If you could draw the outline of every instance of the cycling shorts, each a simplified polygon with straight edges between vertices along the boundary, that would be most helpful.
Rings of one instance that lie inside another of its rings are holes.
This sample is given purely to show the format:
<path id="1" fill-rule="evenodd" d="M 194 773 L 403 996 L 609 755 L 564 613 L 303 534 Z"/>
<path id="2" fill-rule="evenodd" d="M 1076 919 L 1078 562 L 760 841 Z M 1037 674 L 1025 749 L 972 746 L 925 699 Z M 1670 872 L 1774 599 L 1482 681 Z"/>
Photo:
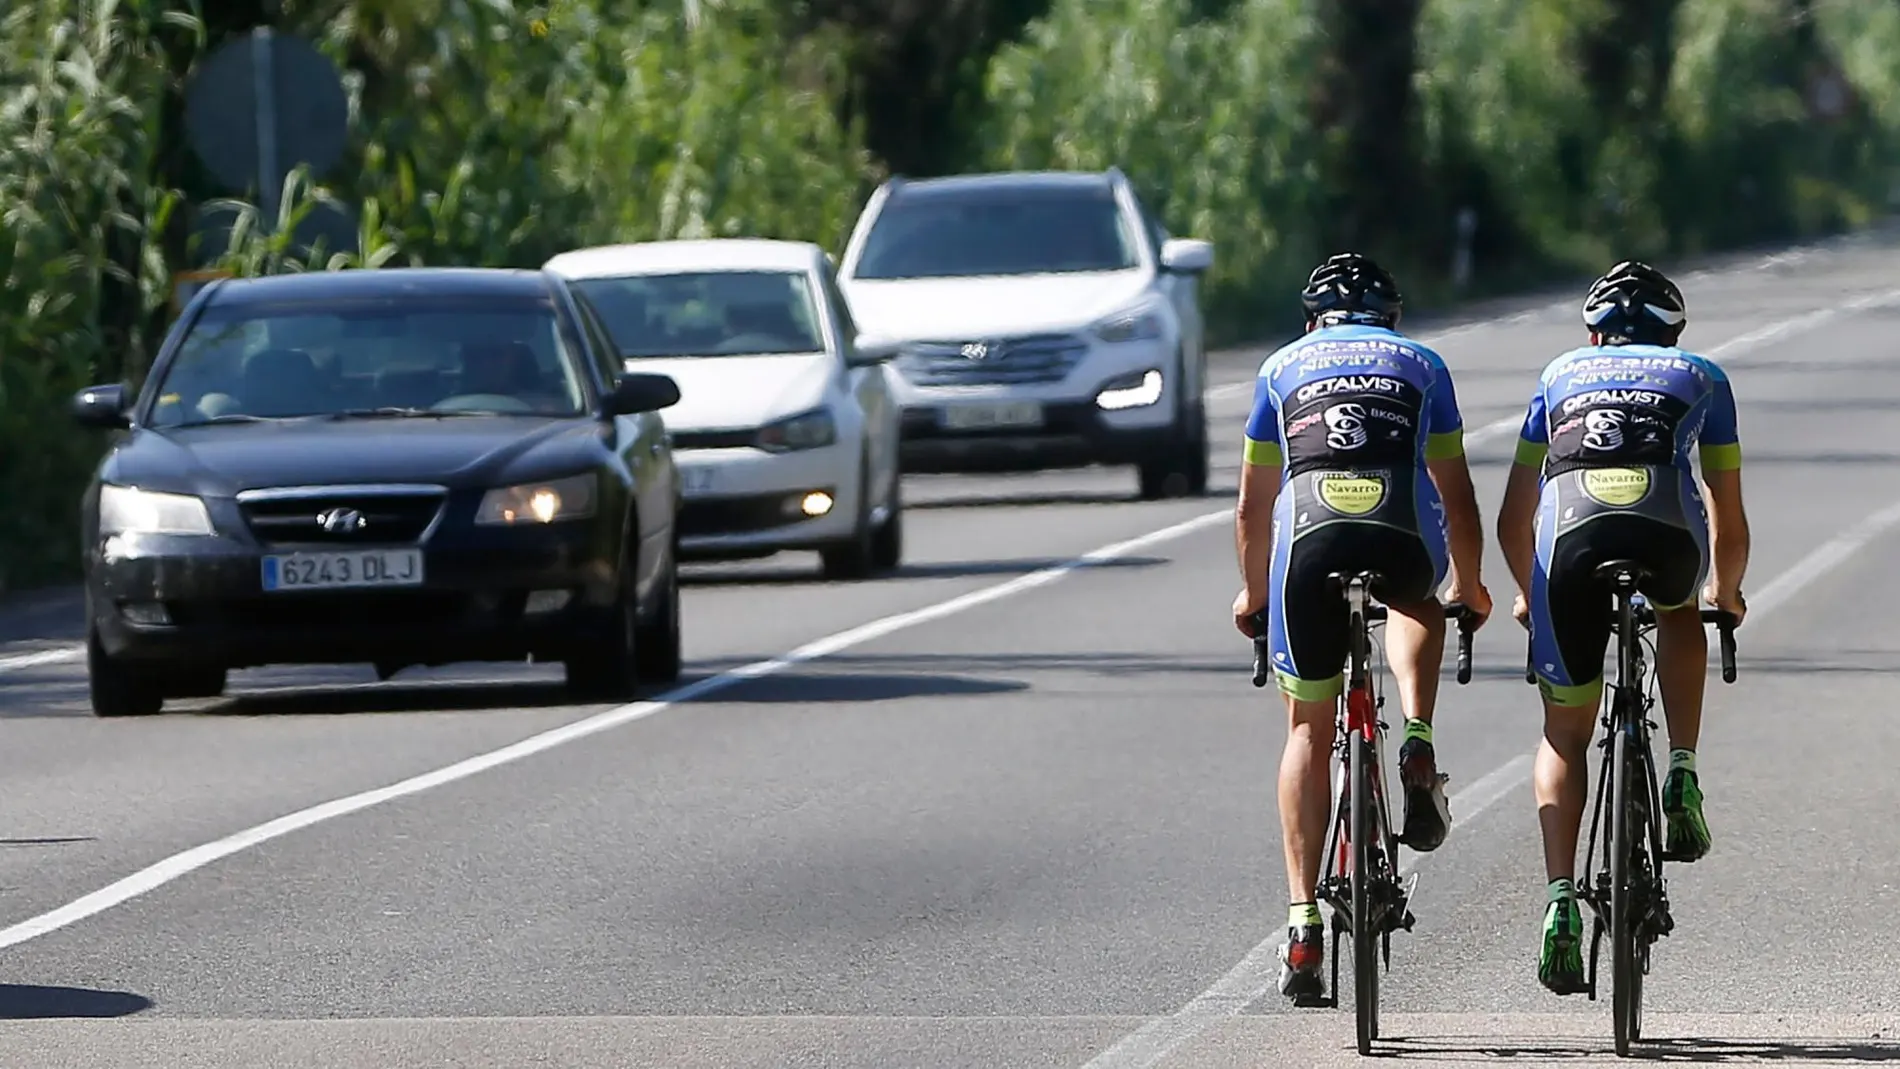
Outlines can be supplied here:
<path id="1" fill-rule="evenodd" d="M 1710 570 L 1707 513 L 1694 478 L 1670 466 L 1574 469 L 1545 479 L 1536 520 L 1536 552 L 1529 599 L 1532 661 L 1541 691 L 1549 702 L 1564 707 L 1594 706 L 1600 701 L 1605 657 L 1615 604 L 1607 583 L 1593 575 L 1596 567 L 1612 559 L 1631 559 L 1651 572 L 1638 591 L 1658 610 L 1692 605 Z"/>
<path id="2" fill-rule="evenodd" d="M 1443 505 L 1427 473 L 1416 469 L 1309 470 L 1288 478 L 1276 502 L 1268 603 L 1270 657 L 1281 691 L 1303 701 L 1328 701 L 1342 693 L 1349 638 L 1349 617 L 1343 587 L 1328 581 L 1329 574 L 1373 570 L 1383 577 L 1369 589 L 1373 598 L 1391 605 L 1431 600 L 1447 575 L 1448 557 Z"/>

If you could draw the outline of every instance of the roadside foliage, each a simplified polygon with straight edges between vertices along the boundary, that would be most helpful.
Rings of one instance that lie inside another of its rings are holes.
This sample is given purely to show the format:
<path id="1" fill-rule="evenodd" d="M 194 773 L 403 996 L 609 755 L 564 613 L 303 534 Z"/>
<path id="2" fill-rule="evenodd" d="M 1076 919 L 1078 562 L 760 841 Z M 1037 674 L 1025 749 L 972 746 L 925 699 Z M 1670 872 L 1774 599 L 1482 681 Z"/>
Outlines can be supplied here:
<path id="1" fill-rule="evenodd" d="M 533 265 L 572 245 L 678 236 L 756 235 L 814 240 L 838 252 L 868 191 L 891 169 L 1124 168 L 1173 232 L 1217 242 L 1205 300 L 1218 341 L 1287 329 L 1290 288 L 1318 256 L 1349 240 L 1391 261 L 1416 304 L 1450 299 L 1459 212 L 1473 216 L 1471 293 L 1583 274 L 1626 254 L 1668 258 L 1861 226 L 1890 211 L 1900 180 L 1900 5 L 1856 0 L 1423 0 L 1416 21 L 1399 24 L 1380 0 L 947 0 L 935 7 L 822 0 L 554 0 L 283 0 L 281 22 L 339 62 L 352 108 L 351 150 L 328 174 L 292 174 L 278 219 L 258 220 L 248 190 L 219 189 L 183 145 L 181 91 L 194 62 L 240 30 L 254 2 L 19 0 L 0 11 L 0 426 L 0 590 L 68 577 L 76 564 L 75 502 L 100 441 L 71 427 L 66 400 L 89 381 L 137 381 L 170 320 L 173 273 L 207 266 L 239 274 L 417 264 Z M 354 218 L 353 249 L 307 248 L 289 239 L 299 219 L 327 200 Z M 1360 56 L 1399 45 L 1416 63 L 1402 107 Z M 1411 164 L 1355 172 L 1348 146 L 1387 128 Z M 193 246 L 194 221 L 218 213 L 235 224 L 214 257 Z M 919 107 L 889 106 L 910 68 Z M 1369 201 L 1407 205 L 1403 214 L 1361 213 Z M 1845 95 L 1818 91 L 1838 71 Z"/>

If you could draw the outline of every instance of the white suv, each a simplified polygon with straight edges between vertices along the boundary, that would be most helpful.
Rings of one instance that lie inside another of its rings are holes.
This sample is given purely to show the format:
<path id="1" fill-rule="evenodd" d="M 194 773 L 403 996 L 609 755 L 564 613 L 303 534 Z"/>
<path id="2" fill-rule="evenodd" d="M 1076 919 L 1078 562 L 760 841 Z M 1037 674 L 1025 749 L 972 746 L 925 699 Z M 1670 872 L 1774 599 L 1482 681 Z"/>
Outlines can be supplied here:
<path id="1" fill-rule="evenodd" d="M 861 329 L 897 347 L 895 389 L 903 414 L 903 464 L 909 472 L 1032 470 L 1095 464 L 1134 465 L 1143 498 L 1205 493 L 1208 469 L 1203 321 L 1198 302 L 1199 277 L 1212 263 L 1211 243 L 1170 238 L 1118 170 L 1103 172 L 1017 172 L 887 182 L 874 193 L 854 228 L 839 271 L 840 286 Z"/>

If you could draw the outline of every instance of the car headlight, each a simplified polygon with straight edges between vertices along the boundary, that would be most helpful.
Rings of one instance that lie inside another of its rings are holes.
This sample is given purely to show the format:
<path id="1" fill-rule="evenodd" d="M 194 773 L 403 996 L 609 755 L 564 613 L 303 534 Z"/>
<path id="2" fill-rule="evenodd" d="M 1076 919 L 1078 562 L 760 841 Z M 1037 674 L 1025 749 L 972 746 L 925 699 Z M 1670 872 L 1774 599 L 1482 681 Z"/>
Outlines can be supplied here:
<path id="1" fill-rule="evenodd" d="M 829 410 L 820 408 L 771 423 L 761 428 L 756 441 L 758 447 L 770 452 L 784 452 L 823 447 L 837 441 L 837 429 L 835 421 Z"/>
<path id="2" fill-rule="evenodd" d="M 1116 344 L 1128 342 L 1159 339 L 1164 331 L 1160 314 L 1152 308 L 1142 307 L 1120 312 L 1098 321 L 1092 328 L 1094 335 L 1105 343 Z"/>
<path id="3" fill-rule="evenodd" d="M 101 485 L 99 502 L 99 534 L 104 535 L 132 534 L 211 535 L 215 532 L 204 502 L 196 496 L 148 491 L 126 486 Z"/>
<path id="4" fill-rule="evenodd" d="M 484 496 L 475 518 L 476 525 L 500 525 L 543 524 L 592 516 L 596 511 L 597 477 L 592 473 L 489 490 Z"/>
<path id="5" fill-rule="evenodd" d="M 1146 371 L 1117 378 L 1104 385 L 1097 395 L 1096 402 L 1100 408 L 1112 411 L 1147 406 L 1155 403 L 1162 397 L 1163 377 L 1160 371 L 1151 369 Z"/>

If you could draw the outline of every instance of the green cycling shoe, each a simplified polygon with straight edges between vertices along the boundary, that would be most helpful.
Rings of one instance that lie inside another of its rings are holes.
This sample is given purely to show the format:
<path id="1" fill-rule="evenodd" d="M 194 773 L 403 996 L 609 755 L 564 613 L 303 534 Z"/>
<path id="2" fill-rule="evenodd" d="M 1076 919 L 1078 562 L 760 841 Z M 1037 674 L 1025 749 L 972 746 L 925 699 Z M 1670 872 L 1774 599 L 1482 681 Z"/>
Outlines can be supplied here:
<path id="1" fill-rule="evenodd" d="M 1549 902 L 1544 916 L 1542 942 L 1538 970 L 1539 982 L 1556 995 L 1585 994 L 1587 987 L 1582 955 L 1583 939 L 1583 922 L 1579 905 L 1575 898 L 1566 895 Z"/>
<path id="2" fill-rule="evenodd" d="M 1683 767 L 1669 770 L 1662 793 L 1662 803 L 1666 826 L 1665 845 L 1663 859 L 1670 862 L 1692 863 L 1708 853 L 1713 842 L 1703 812 L 1703 795 L 1700 790 L 1696 773 Z"/>

